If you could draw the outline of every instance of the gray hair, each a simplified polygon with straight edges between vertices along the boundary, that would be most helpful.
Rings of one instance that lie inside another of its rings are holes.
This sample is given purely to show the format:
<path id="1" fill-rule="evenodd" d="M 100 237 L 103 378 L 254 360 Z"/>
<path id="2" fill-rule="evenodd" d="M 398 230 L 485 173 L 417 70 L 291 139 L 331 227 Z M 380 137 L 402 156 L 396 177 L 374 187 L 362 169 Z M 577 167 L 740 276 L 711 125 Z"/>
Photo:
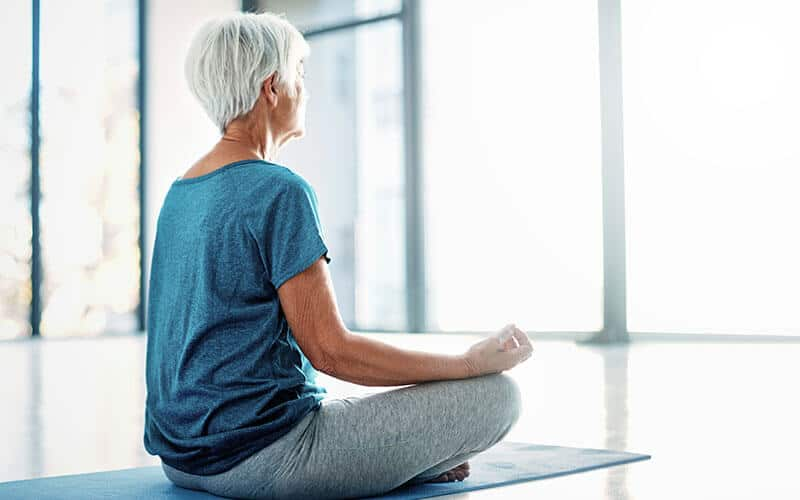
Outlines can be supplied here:
<path id="1" fill-rule="evenodd" d="M 294 97 L 298 63 L 310 54 L 310 47 L 298 30 L 286 20 L 284 14 L 235 12 L 206 22 L 194 36 L 187 53 L 184 69 L 189 88 L 222 134 L 232 120 L 247 113 L 254 107 L 264 80 L 276 71 L 275 81 Z"/>

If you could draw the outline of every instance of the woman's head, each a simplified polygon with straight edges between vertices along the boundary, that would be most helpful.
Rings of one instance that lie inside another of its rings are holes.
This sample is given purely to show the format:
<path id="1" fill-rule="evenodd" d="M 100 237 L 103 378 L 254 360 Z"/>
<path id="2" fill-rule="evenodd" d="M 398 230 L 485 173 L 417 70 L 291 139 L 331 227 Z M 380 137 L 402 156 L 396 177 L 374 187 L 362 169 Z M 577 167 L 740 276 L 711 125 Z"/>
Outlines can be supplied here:
<path id="1" fill-rule="evenodd" d="M 187 54 L 184 71 L 191 91 L 199 101 L 220 132 L 224 134 L 231 121 L 247 115 L 248 123 L 260 128 L 268 121 L 273 132 L 283 137 L 281 142 L 304 135 L 304 116 L 306 95 L 303 84 L 303 61 L 309 54 L 310 48 L 300 32 L 282 16 L 270 13 L 234 13 L 210 21 L 203 25 L 194 37 Z"/>

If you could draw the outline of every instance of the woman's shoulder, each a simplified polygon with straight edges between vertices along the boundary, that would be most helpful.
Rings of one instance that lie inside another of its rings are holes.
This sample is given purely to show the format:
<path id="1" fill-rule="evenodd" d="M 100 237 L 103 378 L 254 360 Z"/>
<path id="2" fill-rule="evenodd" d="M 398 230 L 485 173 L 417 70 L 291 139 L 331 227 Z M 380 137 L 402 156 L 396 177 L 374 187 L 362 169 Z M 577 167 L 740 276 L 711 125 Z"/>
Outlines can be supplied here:
<path id="1" fill-rule="evenodd" d="M 305 177 L 289 168 L 282 165 L 270 164 L 267 168 L 250 170 L 246 177 L 241 179 L 237 183 L 239 194 L 239 201 L 246 211 L 254 214 L 259 220 L 273 211 L 283 212 L 288 207 L 296 207 L 300 205 L 312 204 L 316 210 L 317 198 L 315 190 Z"/>
<path id="2" fill-rule="evenodd" d="M 273 191 L 277 194 L 288 192 L 315 192 L 309 181 L 300 173 L 284 165 L 269 163 L 267 168 L 255 170 L 255 181 L 259 190 L 267 188 Z"/>
<path id="3" fill-rule="evenodd" d="M 234 182 L 238 191 L 242 194 L 259 195 L 263 196 L 267 192 L 279 192 L 285 189 L 286 185 L 297 183 L 297 175 L 286 166 L 271 163 L 261 160 L 257 160 L 248 168 L 242 169 L 238 172 Z"/>

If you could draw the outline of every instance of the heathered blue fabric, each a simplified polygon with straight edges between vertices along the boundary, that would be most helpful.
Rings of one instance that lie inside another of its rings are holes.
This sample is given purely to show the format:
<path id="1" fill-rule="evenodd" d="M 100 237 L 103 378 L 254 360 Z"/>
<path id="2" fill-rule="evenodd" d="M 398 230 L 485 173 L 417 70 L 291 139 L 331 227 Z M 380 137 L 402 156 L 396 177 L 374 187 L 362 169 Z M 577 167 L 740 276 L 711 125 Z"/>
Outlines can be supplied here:
<path id="1" fill-rule="evenodd" d="M 200 177 L 174 180 L 159 212 L 151 267 L 147 314 L 146 397 L 144 443 L 146 450 L 177 470 L 201 476 L 224 472 L 282 436 L 311 411 L 318 411 L 327 389 L 315 384 L 316 371 L 296 342 L 279 303 L 277 288 L 322 257 L 329 263 L 314 190 L 303 177 L 284 166 L 260 160 L 245 160 L 231 163 Z"/>

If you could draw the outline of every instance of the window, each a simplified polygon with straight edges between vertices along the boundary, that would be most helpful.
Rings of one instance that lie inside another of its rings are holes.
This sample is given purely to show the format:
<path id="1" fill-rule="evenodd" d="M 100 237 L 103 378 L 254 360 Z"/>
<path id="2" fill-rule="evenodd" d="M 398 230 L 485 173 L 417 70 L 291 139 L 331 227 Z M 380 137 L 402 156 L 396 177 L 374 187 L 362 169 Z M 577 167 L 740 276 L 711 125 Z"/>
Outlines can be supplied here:
<path id="1" fill-rule="evenodd" d="M 135 0 L 96 1 L 80 9 L 58 0 L 43 0 L 41 22 L 41 159 L 42 199 L 41 203 L 43 264 L 43 306 L 41 328 L 43 336 L 93 335 L 108 331 L 130 332 L 136 329 L 135 311 L 139 300 L 138 121 L 136 105 L 136 88 L 138 68 Z"/>
<path id="2" fill-rule="evenodd" d="M 800 6 L 790 0 L 758 2 L 758 6 L 721 1 L 693 2 L 682 0 L 663 2 L 622 1 L 622 20 L 627 248 L 628 327 L 630 331 L 678 333 L 751 334 L 800 334 L 800 260 L 800 233 L 797 229 L 800 210 L 800 121 L 800 72 L 796 63 L 800 35 L 796 28 L 800 15 Z"/>
<path id="3" fill-rule="evenodd" d="M 404 331 L 407 327 L 406 308 L 404 150 L 402 44 L 402 25 L 398 19 L 393 18 L 355 27 L 344 28 L 308 37 L 312 52 L 304 64 L 306 71 L 305 85 L 310 99 L 307 107 L 306 136 L 300 141 L 287 143 L 278 161 L 301 173 L 309 179 L 318 195 L 321 217 L 335 265 L 331 271 L 343 320 L 351 329 Z M 362 17 L 378 4 L 374 2 L 340 2 L 339 20 L 352 18 L 355 13 Z M 292 22 L 315 17 L 316 2 L 292 2 L 286 17 Z M 281 12 L 279 7 L 270 2 L 268 8 Z"/>
<path id="4" fill-rule="evenodd" d="M 597 2 L 496 2 L 488 9 L 475 2 L 438 1 L 420 3 L 422 22 L 422 109 L 426 243 L 426 272 L 428 284 L 428 325 L 431 330 L 495 330 L 512 321 L 528 331 L 595 331 L 603 328 L 602 202 Z"/>
<path id="5" fill-rule="evenodd" d="M 11 20 L 0 35 L 6 47 L 15 47 L 8 55 L 11 77 L 2 79 L 0 97 L 4 133 L 0 145 L 2 163 L 3 218 L 0 224 L 0 292 L 3 296 L 0 323 L 0 337 L 94 335 L 106 332 L 135 332 L 140 289 L 139 208 L 139 114 L 136 100 L 139 71 L 137 0 L 93 0 L 76 9 L 74 5 L 56 0 L 14 1 L 5 6 L 4 15 Z M 33 282 L 33 262 L 41 262 L 41 281 Z M 33 140 L 33 125 L 39 125 L 38 142 Z M 38 13 L 38 30 L 32 31 L 34 16 Z M 38 81 L 31 81 L 32 69 L 38 70 Z M 32 214 L 38 214 L 39 226 L 34 225 Z M 38 100 L 29 101 L 32 88 Z M 39 47 L 38 58 L 31 48 Z M 36 156 L 29 156 L 33 145 Z"/>
<path id="6" fill-rule="evenodd" d="M 0 141 L 0 163 L 2 167 L 0 181 L 0 339 L 28 336 L 31 331 L 29 320 L 31 293 L 31 225 L 29 184 L 31 175 L 29 109 L 31 84 L 31 2 L 27 0 L 12 0 L 3 4 L 4 27 L 0 32 L 0 45 L 14 50 L 4 50 L 4 77 L 0 79 Z"/>
<path id="7" fill-rule="evenodd" d="M 335 1 L 323 0 L 265 0 L 263 10 L 287 14 L 290 21 L 302 31 L 313 30 L 318 28 L 354 20 L 366 20 L 377 17 L 393 14 L 401 10 L 401 0 L 339 0 Z"/>

